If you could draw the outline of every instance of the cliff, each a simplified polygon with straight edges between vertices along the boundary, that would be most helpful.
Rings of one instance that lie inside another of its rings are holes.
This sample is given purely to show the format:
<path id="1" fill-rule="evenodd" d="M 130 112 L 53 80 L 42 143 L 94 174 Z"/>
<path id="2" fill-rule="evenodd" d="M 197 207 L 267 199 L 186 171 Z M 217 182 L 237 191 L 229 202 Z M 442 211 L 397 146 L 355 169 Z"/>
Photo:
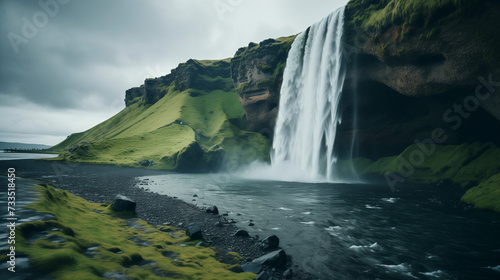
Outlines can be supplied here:
<path id="1" fill-rule="evenodd" d="M 240 48 L 231 60 L 231 74 L 233 83 L 238 93 L 242 107 L 245 109 L 246 117 L 252 131 L 258 132 L 268 137 L 272 137 L 278 110 L 280 88 L 283 80 L 283 72 L 285 67 L 287 55 L 295 36 L 289 36 L 276 39 L 268 39 L 263 41 L 258 44 L 254 43 L 250 43 L 247 47 Z"/>
<path id="2" fill-rule="evenodd" d="M 143 85 L 127 90 L 125 100 L 127 107 L 119 113 L 106 121 L 84 132 L 71 135 L 64 141 L 53 148 L 63 153 L 58 160 L 98 163 L 133 166 L 144 166 L 157 169 L 170 169 L 187 172 L 206 171 L 213 171 L 225 166 L 235 166 L 258 159 L 268 159 L 268 141 L 261 135 L 246 130 L 245 112 L 241 106 L 230 77 L 230 66 L 229 59 L 209 61 L 191 60 L 181 64 L 168 75 L 152 79 L 146 79 Z"/>
<path id="3" fill-rule="evenodd" d="M 436 131 L 442 133 L 444 141 L 437 143 L 432 155 L 424 155 L 423 161 L 411 166 L 416 171 L 400 180 L 437 184 L 453 184 L 469 190 L 463 200 L 483 208 L 496 209 L 493 205 L 500 203 L 500 195 L 492 195 L 488 203 L 484 203 L 486 196 L 496 193 L 491 187 L 497 180 L 500 164 L 485 155 L 495 155 L 500 144 L 500 97 L 497 89 L 500 85 L 500 37 L 496 34 L 500 28 L 500 5 L 499 1 L 451 0 L 437 1 L 351 0 L 345 8 L 344 45 L 344 61 L 347 71 L 340 108 L 342 122 L 337 131 L 336 149 L 342 162 L 349 159 L 358 168 L 358 174 L 370 178 L 374 176 L 397 175 L 401 157 L 407 159 L 418 143 L 431 140 Z M 272 136 L 279 103 L 279 87 L 257 87 L 268 82 L 269 76 L 265 76 L 257 65 L 272 58 L 247 54 L 251 49 L 258 50 L 268 42 L 264 42 L 260 45 L 252 44 L 238 52 L 232 62 L 232 78 L 239 91 L 241 102 L 246 111 L 249 124 L 254 130 Z M 267 73 L 272 73 L 278 67 L 267 69 Z M 290 50 L 286 44 L 280 51 Z M 468 159 L 455 161 L 456 156 Z M 462 172 L 467 172 L 467 176 L 461 176 Z"/>

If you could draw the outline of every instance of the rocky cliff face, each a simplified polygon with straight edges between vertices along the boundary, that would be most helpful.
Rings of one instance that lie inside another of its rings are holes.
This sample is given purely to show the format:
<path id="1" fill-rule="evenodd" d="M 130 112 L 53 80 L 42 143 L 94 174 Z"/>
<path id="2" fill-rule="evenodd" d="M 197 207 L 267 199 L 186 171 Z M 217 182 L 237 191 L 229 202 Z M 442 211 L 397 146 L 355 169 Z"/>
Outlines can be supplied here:
<path id="1" fill-rule="evenodd" d="M 265 40 L 258 44 L 251 43 L 246 47 L 239 49 L 231 60 L 231 74 L 234 85 L 239 95 L 240 101 L 246 113 L 246 117 L 252 131 L 259 132 L 271 138 L 278 110 L 279 94 L 283 78 L 283 72 L 288 52 L 295 36 L 281 38 Z"/>
<path id="2" fill-rule="evenodd" d="M 344 48 L 347 72 L 341 109 L 343 120 L 338 132 L 338 149 L 341 157 L 363 156 L 374 159 L 400 153 L 417 139 L 424 139 L 437 127 L 443 127 L 448 136 L 448 144 L 459 144 L 464 142 L 489 141 L 499 143 L 500 96 L 496 87 L 500 87 L 500 37 L 496 34 L 500 27 L 500 4 L 496 1 L 478 1 L 472 0 L 431 2 L 382 0 L 375 4 L 366 0 L 351 0 L 345 10 Z M 289 37 L 286 41 L 279 39 L 275 41 L 266 40 L 258 45 L 253 43 L 237 52 L 231 63 L 231 74 L 249 123 L 253 130 L 272 136 L 277 115 L 282 74 L 287 52 L 294 37 Z"/>
<path id="3" fill-rule="evenodd" d="M 345 122 L 341 125 L 339 135 L 341 148 L 354 142 L 354 155 L 375 158 L 399 153 L 417 140 L 428 138 L 435 128 L 442 128 L 448 137 L 446 144 L 458 144 L 466 142 L 483 141 L 499 142 L 500 96 L 496 87 L 500 86 L 500 56 L 497 52 L 500 48 L 500 37 L 494 34 L 500 29 L 500 3 L 493 1 L 441 1 L 439 5 L 434 2 L 420 5 L 418 1 L 401 2 L 386 0 L 376 4 L 363 0 L 353 0 L 347 5 L 345 13 L 345 54 L 347 70 L 342 107 Z M 353 129 L 357 130 L 353 141 Z"/>
<path id="4" fill-rule="evenodd" d="M 116 115 L 102 123 L 84 132 L 73 134 L 52 149 L 60 152 L 63 160 L 97 163 L 103 163 L 160 169 L 171 169 L 183 172 L 203 172 L 214 171 L 226 167 L 236 168 L 240 163 L 246 163 L 256 160 L 268 160 L 268 140 L 260 134 L 246 130 L 245 113 L 240 103 L 230 75 L 230 59 L 222 60 L 190 60 L 181 64 L 169 74 L 158 78 L 148 79 L 141 86 L 127 90 L 125 100 L 127 107 Z"/>
<path id="5" fill-rule="evenodd" d="M 126 91 L 125 102 L 127 107 L 132 104 L 141 99 L 146 104 L 153 104 L 163 98 L 167 92 L 163 86 L 174 83 L 173 90 L 181 92 L 190 89 L 190 95 L 195 96 L 215 90 L 232 90 L 232 84 L 228 82 L 227 77 L 230 77 L 230 65 L 229 60 L 223 60 L 205 61 L 201 62 L 191 59 L 184 63 L 180 63 L 177 68 L 173 69 L 170 74 L 156 78 L 150 78 L 145 80 L 144 84 L 139 87 L 132 88 Z"/>
<path id="6" fill-rule="evenodd" d="M 366 0 L 353 0 L 347 5 L 345 14 L 347 42 L 346 49 L 351 59 L 356 63 L 347 79 L 355 79 L 360 83 L 371 81 L 383 84 L 401 94 L 416 97 L 449 94 L 456 96 L 476 95 L 481 106 L 500 121 L 500 94 L 491 90 L 493 85 L 500 86 L 500 83 L 491 81 L 500 81 L 500 56 L 498 52 L 500 48 L 500 39 L 498 32 L 500 25 L 500 3 L 496 1 L 443 1 L 421 4 L 416 1 L 407 1 L 403 4 L 392 0 L 381 1 L 377 6 Z"/>

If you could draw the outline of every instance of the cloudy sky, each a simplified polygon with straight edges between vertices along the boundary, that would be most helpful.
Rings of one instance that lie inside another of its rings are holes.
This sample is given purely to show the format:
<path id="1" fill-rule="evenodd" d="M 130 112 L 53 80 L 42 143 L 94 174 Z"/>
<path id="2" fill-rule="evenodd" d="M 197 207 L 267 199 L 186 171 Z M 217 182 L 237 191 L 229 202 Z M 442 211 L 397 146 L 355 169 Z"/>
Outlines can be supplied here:
<path id="1" fill-rule="evenodd" d="M 0 0 L 0 141 L 44 144 L 53 145 L 65 139 L 69 134 L 86 130 L 110 117 L 123 109 L 125 90 L 142 84 L 145 78 L 166 75 L 180 63 L 192 58 L 199 59 L 219 59 L 233 56 L 237 49 L 250 43 L 299 33 L 346 3 L 347 0 L 155 0 L 148 1 L 112 0 Z"/>

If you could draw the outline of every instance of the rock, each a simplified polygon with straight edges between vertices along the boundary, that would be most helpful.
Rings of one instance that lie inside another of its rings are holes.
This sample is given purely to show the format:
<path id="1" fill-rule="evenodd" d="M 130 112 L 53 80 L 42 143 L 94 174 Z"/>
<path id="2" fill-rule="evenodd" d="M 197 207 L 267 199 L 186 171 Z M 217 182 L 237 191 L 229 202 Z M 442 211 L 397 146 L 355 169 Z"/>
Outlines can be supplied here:
<path id="1" fill-rule="evenodd" d="M 118 194 L 114 199 L 110 207 L 113 211 L 120 212 L 135 212 L 136 204 L 136 202 L 129 198 L 125 196 Z"/>
<path id="2" fill-rule="evenodd" d="M 150 161 L 148 160 L 143 160 L 139 162 L 140 165 L 145 166 L 145 167 L 150 166 Z"/>
<path id="3" fill-rule="evenodd" d="M 291 269 L 287 269 L 283 274 L 283 278 L 286 279 L 291 279 L 293 276 L 292 270 Z"/>
<path id="4" fill-rule="evenodd" d="M 247 225 L 250 226 L 254 226 L 255 224 L 251 222 Z"/>
<path id="5" fill-rule="evenodd" d="M 286 265 L 287 259 L 287 255 L 285 251 L 282 249 L 280 249 L 267 254 L 253 260 L 253 261 L 262 265 L 266 265 L 279 268 L 287 266 Z"/>
<path id="6" fill-rule="evenodd" d="M 217 227 L 224 227 L 224 224 L 220 221 L 216 222 L 214 225 Z"/>
<path id="7" fill-rule="evenodd" d="M 217 206 L 213 205 L 215 206 L 212 206 L 206 209 L 207 214 L 208 213 L 215 214 L 219 214 L 219 210 L 218 210 Z"/>
<path id="8" fill-rule="evenodd" d="M 259 274 L 260 273 L 262 269 L 262 265 L 258 263 L 254 262 L 249 262 L 242 265 L 241 266 L 244 272 L 251 272 L 257 274 Z"/>
<path id="9" fill-rule="evenodd" d="M 257 280 L 268 280 L 269 278 L 268 274 L 266 273 L 268 272 L 263 271 L 254 279 Z"/>
<path id="10" fill-rule="evenodd" d="M 278 248 L 279 244 L 279 239 L 276 235 L 272 235 L 265 238 L 261 241 L 261 248 L 264 250 L 270 250 Z"/>
<path id="11" fill-rule="evenodd" d="M 279 93 L 283 77 L 283 72 L 288 52 L 295 36 L 289 37 L 271 41 L 269 40 L 262 41 L 259 45 L 251 43 L 247 47 L 239 49 L 231 61 L 231 69 L 233 83 L 238 92 L 241 105 L 245 111 L 247 120 L 251 130 L 261 133 L 268 137 L 272 137 L 271 131 L 273 130 L 278 111 L 279 97 Z"/>
<path id="12" fill-rule="evenodd" d="M 197 224 L 193 223 L 188 225 L 186 231 L 186 235 L 190 237 L 192 239 L 190 240 L 203 239 L 203 237 L 200 226 Z"/>
<path id="13" fill-rule="evenodd" d="M 237 231 L 234 235 L 234 236 L 245 237 L 250 237 L 249 233 L 247 231 L 243 230 L 242 231 L 241 229 Z"/>

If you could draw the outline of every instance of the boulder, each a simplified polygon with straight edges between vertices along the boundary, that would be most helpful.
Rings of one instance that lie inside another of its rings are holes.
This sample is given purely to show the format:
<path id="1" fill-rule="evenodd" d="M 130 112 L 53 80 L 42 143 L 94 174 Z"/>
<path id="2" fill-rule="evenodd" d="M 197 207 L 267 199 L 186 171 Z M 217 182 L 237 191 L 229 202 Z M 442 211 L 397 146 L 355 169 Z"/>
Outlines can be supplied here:
<path id="1" fill-rule="evenodd" d="M 245 237 L 250 237 L 249 233 L 245 230 L 241 230 L 241 229 L 237 231 L 234 235 L 234 236 Z"/>
<path id="2" fill-rule="evenodd" d="M 186 231 L 186 235 L 190 237 L 192 239 L 190 240 L 203 239 L 203 237 L 201 229 L 199 225 L 194 223 L 188 225 Z"/>
<path id="3" fill-rule="evenodd" d="M 278 248 L 279 244 L 279 239 L 276 235 L 272 235 L 265 238 L 261 241 L 261 249 L 266 250 L 270 250 Z"/>
<path id="4" fill-rule="evenodd" d="M 114 211 L 119 212 L 135 212 L 136 204 L 136 202 L 129 198 L 123 195 L 118 194 L 114 199 L 111 205 L 111 209 Z"/>
<path id="5" fill-rule="evenodd" d="M 282 249 L 280 249 L 267 254 L 253 260 L 252 262 L 258 263 L 262 265 L 266 265 L 279 268 L 287 266 L 286 265 L 287 259 L 287 255 L 285 251 Z"/>
<path id="6" fill-rule="evenodd" d="M 241 266 L 244 272 L 251 272 L 257 274 L 259 274 L 260 273 L 262 269 L 262 265 L 258 263 L 254 262 L 249 262 L 242 265 Z"/>
<path id="7" fill-rule="evenodd" d="M 150 161 L 148 160 L 143 160 L 139 162 L 139 164 L 146 167 L 150 165 Z"/>
<path id="8" fill-rule="evenodd" d="M 219 210 L 218 210 L 217 206 L 213 205 L 215 206 L 212 206 L 206 209 L 207 214 L 208 213 L 215 214 L 219 214 Z"/>

